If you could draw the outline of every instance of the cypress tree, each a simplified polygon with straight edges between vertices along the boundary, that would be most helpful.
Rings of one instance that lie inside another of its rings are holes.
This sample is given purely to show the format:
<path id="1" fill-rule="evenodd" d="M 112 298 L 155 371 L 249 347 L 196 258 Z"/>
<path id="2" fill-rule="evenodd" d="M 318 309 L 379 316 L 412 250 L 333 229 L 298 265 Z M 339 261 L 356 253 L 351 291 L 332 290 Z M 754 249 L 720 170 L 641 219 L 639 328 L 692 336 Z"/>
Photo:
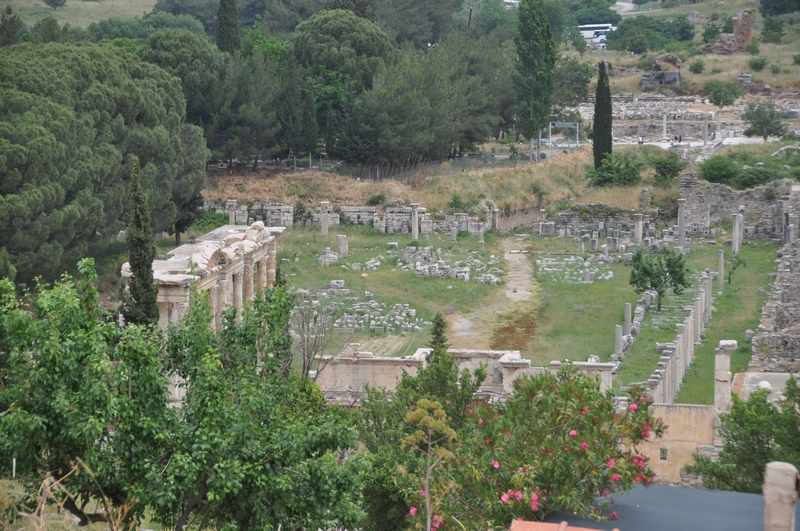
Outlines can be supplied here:
<path id="1" fill-rule="evenodd" d="M 530 161 L 533 161 L 533 143 L 540 130 L 548 124 L 550 117 L 553 86 L 553 72 L 557 56 L 556 50 L 551 31 L 542 0 L 522 0 L 519 5 L 518 14 L 518 32 L 514 39 L 517 53 L 517 57 L 512 78 L 517 98 L 517 113 L 520 132 L 530 141 Z"/>
<path id="2" fill-rule="evenodd" d="M 447 330 L 447 323 L 441 313 L 437 312 L 432 321 L 431 341 L 428 345 L 431 348 L 435 350 L 446 351 L 448 346 L 446 334 Z"/>
<path id="3" fill-rule="evenodd" d="M 612 154 L 612 104 L 610 88 L 605 62 L 601 61 L 599 64 L 599 74 L 596 92 L 596 97 L 594 113 L 593 134 L 593 143 L 594 165 L 595 169 L 599 169 L 606 154 Z"/>
<path id="4" fill-rule="evenodd" d="M 127 290 L 123 287 L 121 294 L 121 311 L 127 323 L 144 325 L 157 324 L 159 317 L 157 299 L 158 289 L 153 283 L 152 263 L 155 257 L 155 247 L 150 218 L 150 211 L 145 193 L 141 186 L 138 157 L 130 155 L 128 161 L 130 176 L 130 196 L 132 211 L 132 218 L 127 228 L 126 236 L 129 254 L 129 262 L 133 276 L 128 284 Z"/>
<path id="5" fill-rule="evenodd" d="M 216 39 L 217 47 L 222 51 L 227 52 L 232 54 L 236 51 L 240 50 L 240 40 L 238 22 L 238 9 L 236 4 L 236 0 L 220 0 L 217 16 Z"/>

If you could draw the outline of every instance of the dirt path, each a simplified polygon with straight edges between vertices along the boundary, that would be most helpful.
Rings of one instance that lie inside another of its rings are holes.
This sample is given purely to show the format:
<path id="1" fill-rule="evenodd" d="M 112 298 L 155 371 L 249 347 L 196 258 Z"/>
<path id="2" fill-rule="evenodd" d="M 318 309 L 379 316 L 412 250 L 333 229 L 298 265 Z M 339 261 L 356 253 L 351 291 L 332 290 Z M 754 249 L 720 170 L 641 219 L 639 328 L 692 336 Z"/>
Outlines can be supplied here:
<path id="1" fill-rule="evenodd" d="M 512 301 L 529 299 L 532 294 L 531 290 L 534 283 L 531 270 L 532 262 L 528 254 L 520 252 L 519 241 L 505 240 L 504 249 L 505 266 L 507 275 L 506 279 L 505 290 L 478 309 L 468 314 L 456 313 L 446 316 L 451 331 L 450 338 L 451 348 L 489 349 L 492 332 L 492 318 Z"/>

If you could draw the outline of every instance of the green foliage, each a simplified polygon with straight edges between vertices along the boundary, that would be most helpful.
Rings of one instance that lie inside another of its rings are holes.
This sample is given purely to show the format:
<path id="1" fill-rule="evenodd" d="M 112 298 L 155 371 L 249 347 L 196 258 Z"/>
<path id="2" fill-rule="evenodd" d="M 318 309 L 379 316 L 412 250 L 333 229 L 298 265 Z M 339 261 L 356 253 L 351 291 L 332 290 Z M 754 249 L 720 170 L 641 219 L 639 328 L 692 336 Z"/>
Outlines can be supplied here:
<path id="1" fill-rule="evenodd" d="M 90 24 L 88 28 L 89 33 L 94 36 L 94 40 L 101 41 L 119 39 L 132 39 L 140 43 L 157 31 L 171 29 L 183 29 L 192 33 L 203 36 L 204 32 L 202 24 L 192 17 L 185 15 L 177 16 L 164 12 L 150 14 L 146 19 L 133 18 L 125 19 L 114 17 L 95 23 Z"/>
<path id="2" fill-rule="evenodd" d="M 744 132 L 745 136 L 749 137 L 756 136 L 761 136 L 766 143 L 769 136 L 782 136 L 786 131 L 786 127 L 774 105 L 774 101 L 771 100 L 766 102 L 749 102 L 744 113 L 742 115 L 742 119 L 747 127 Z"/>
<path id="3" fill-rule="evenodd" d="M 245 57 L 252 57 L 255 53 L 259 53 L 265 58 L 279 65 L 283 66 L 286 62 L 289 51 L 289 43 L 274 37 L 268 37 L 261 28 L 256 27 L 254 28 L 245 28 L 241 45 L 242 53 Z"/>
<path id="4" fill-rule="evenodd" d="M 766 43 L 781 44 L 783 36 L 785 35 L 784 25 L 783 21 L 773 16 L 765 16 L 763 23 L 764 24 L 761 35 L 761 40 Z"/>
<path id="5" fill-rule="evenodd" d="M 764 17 L 770 16 L 775 16 L 800 10 L 800 2 L 797 0 L 760 0 L 760 5 L 759 10 Z"/>
<path id="6" fill-rule="evenodd" d="M 478 26 L 482 35 L 488 35 L 498 28 L 505 28 L 510 32 L 516 27 L 516 15 L 514 11 L 506 9 L 502 0 L 489 0 L 484 2 L 479 13 L 477 15 Z"/>
<path id="7" fill-rule="evenodd" d="M 648 486 L 655 476 L 647 466 L 647 459 L 637 452 L 636 446 L 651 434 L 659 438 L 664 430 L 663 423 L 650 412 L 650 402 L 639 387 L 631 390 L 629 407 L 618 414 L 613 393 L 599 391 L 599 380 L 578 374 L 576 369 L 566 364 L 557 374 L 525 375 L 514 382 L 515 391 L 506 404 L 476 403 L 469 408 L 469 427 L 451 447 L 454 457 L 447 460 L 444 470 L 434 472 L 433 492 L 447 491 L 441 502 L 446 518 L 463 523 L 471 530 L 485 530 L 488 522 L 492 527 L 505 528 L 517 517 L 533 520 L 542 520 L 555 511 L 567 511 L 598 519 L 608 518 L 608 507 L 593 506 L 598 493 L 626 492 L 638 482 Z"/>
<path id="8" fill-rule="evenodd" d="M 556 63 L 553 75 L 553 105 L 559 108 L 566 107 L 573 107 L 588 100 L 590 83 L 594 74 L 594 70 L 590 64 L 581 62 L 576 58 L 562 53 Z M 580 41 L 585 42 L 581 36 Z"/>
<path id="9" fill-rule="evenodd" d="M 530 161 L 533 159 L 533 141 L 537 136 L 539 131 L 547 125 L 550 116 L 553 88 L 553 72 L 557 56 L 549 23 L 545 15 L 542 0 L 523 0 L 519 3 L 517 33 L 514 39 L 517 56 L 512 78 L 517 100 L 517 125 L 520 131 L 531 143 Z"/>
<path id="10" fill-rule="evenodd" d="M 740 174 L 740 169 L 736 162 L 730 158 L 717 155 L 702 163 L 699 167 L 701 177 L 710 182 L 721 183 L 726 184 L 731 182 Z"/>
<path id="11" fill-rule="evenodd" d="M 754 57 L 750 58 L 747 62 L 748 66 L 752 71 L 756 72 L 760 72 L 764 70 L 769 62 L 768 58 L 761 56 L 757 56 L 759 57 Z"/>
<path id="12" fill-rule="evenodd" d="M 711 103 L 721 108 L 732 104 L 741 95 L 741 91 L 735 82 L 724 82 L 717 80 L 709 80 L 703 85 L 703 89 Z"/>
<path id="13" fill-rule="evenodd" d="M 124 38 L 118 38 L 108 41 L 104 41 L 103 44 L 107 44 L 124 50 L 130 53 L 136 53 L 137 49 L 139 48 L 139 44 L 137 40 Z"/>
<path id="14" fill-rule="evenodd" d="M 696 74 L 700 74 L 704 71 L 705 65 L 704 60 L 698 58 L 690 63 L 689 68 L 690 72 Z"/>
<path id="15" fill-rule="evenodd" d="M 0 280 L 7 279 L 13 282 L 16 276 L 16 268 L 12 264 L 8 252 L 5 247 L 0 247 Z"/>
<path id="16" fill-rule="evenodd" d="M 754 39 L 746 46 L 745 51 L 751 55 L 756 56 L 760 55 L 760 50 L 759 43 Z"/>
<path id="17" fill-rule="evenodd" d="M 800 65 L 800 54 L 796 54 L 792 56 L 794 65 Z"/>
<path id="18" fill-rule="evenodd" d="M 376 2 L 375 0 L 324 0 L 323 5 L 324 9 L 328 10 L 343 9 L 351 11 L 358 16 L 370 20 L 375 20 Z"/>
<path id="19" fill-rule="evenodd" d="M 132 217 L 126 229 L 126 240 L 128 244 L 129 260 L 132 276 L 126 288 L 122 288 L 120 294 L 121 305 L 119 310 L 125 318 L 126 323 L 141 325 L 152 325 L 158 323 L 159 313 L 157 302 L 158 288 L 154 285 L 152 265 L 155 255 L 155 244 L 150 221 L 150 212 L 147 200 L 142 189 L 139 168 L 139 159 L 134 155 L 129 155 L 128 160 L 130 179 L 129 193 Z"/>
<path id="20" fill-rule="evenodd" d="M 721 425 L 719 431 L 723 441 L 723 448 L 716 463 L 701 455 L 695 455 L 695 465 L 685 467 L 687 471 L 701 475 L 704 488 L 760 493 L 763 488 L 765 465 L 772 461 L 782 461 L 800 467 L 800 415 L 797 410 L 800 405 L 800 391 L 795 377 L 790 377 L 783 394 L 785 399 L 779 409 L 768 401 L 768 390 L 759 390 L 751 394 L 746 402 L 734 395 L 730 413 L 720 414 Z"/>
<path id="21" fill-rule="evenodd" d="M 0 69 L 5 80 L 0 95 L 0 158 L 6 161 L 0 191 L 0 226 L 7 228 L 0 236 L 0 246 L 6 247 L 22 280 L 53 272 L 61 265 L 88 251 L 90 245 L 102 245 L 124 227 L 128 183 L 122 161 L 131 153 L 140 158 L 142 183 L 151 206 L 154 232 L 173 227 L 184 195 L 195 196 L 204 185 L 206 153 L 201 129 L 183 123 L 185 102 L 180 86 L 170 74 L 124 51 L 110 47 L 53 44 L 24 44 L 7 49 L 0 57 Z"/>
<path id="22" fill-rule="evenodd" d="M 432 321 L 431 338 L 428 347 L 432 348 L 432 349 L 446 352 L 448 346 L 446 334 L 447 330 L 447 323 L 444 317 L 440 312 L 436 312 Z"/>
<path id="23" fill-rule="evenodd" d="M 740 267 L 747 267 L 745 259 L 739 254 L 729 254 L 725 262 L 727 281 L 729 285 L 731 284 L 733 275 L 736 269 Z"/>
<path id="24" fill-rule="evenodd" d="M 66 2 L 66 0 L 43 0 L 46 5 L 47 5 L 54 10 L 64 6 Z"/>
<path id="25" fill-rule="evenodd" d="M 622 19 L 621 15 L 612 9 L 606 4 L 604 5 L 582 6 L 573 12 L 576 24 L 579 25 L 601 23 L 610 23 L 615 24 L 619 23 Z"/>
<path id="26" fill-rule="evenodd" d="M 14 12 L 10 5 L 7 5 L 0 18 L 0 47 L 10 46 L 19 42 L 26 30 L 26 27 L 19 14 Z"/>
<path id="27" fill-rule="evenodd" d="M 238 9 L 235 0 L 220 0 L 217 15 L 217 24 L 215 34 L 215 38 L 217 46 L 221 51 L 233 54 L 241 48 L 238 20 Z"/>
<path id="28" fill-rule="evenodd" d="M 642 169 L 642 163 L 634 158 L 627 156 L 614 155 L 609 153 L 604 157 L 600 168 L 591 170 L 587 173 L 587 177 L 591 185 L 599 187 L 606 186 L 631 186 L 639 183 L 641 179 L 640 173 Z"/>
<path id="29" fill-rule="evenodd" d="M 722 21 L 721 28 L 721 33 L 732 33 L 733 31 L 733 22 L 732 17 L 727 17 Z"/>
<path id="30" fill-rule="evenodd" d="M 382 194 L 377 194 L 373 195 L 368 198 L 367 203 L 369 205 L 375 206 L 383 204 L 385 200 L 385 196 L 381 193 Z"/>
<path id="31" fill-rule="evenodd" d="M 617 30 L 607 35 L 607 45 L 609 49 L 618 50 L 627 50 L 636 53 L 642 53 L 648 50 L 659 50 L 674 42 L 688 42 L 694 40 L 694 25 L 687 21 L 685 15 L 677 16 L 673 20 L 659 19 L 643 15 L 625 19 L 618 26 Z"/>
<path id="32" fill-rule="evenodd" d="M 716 23 L 710 22 L 704 26 L 701 37 L 702 41 L 707 44 L 716 42 L 716 41 L 721 33 L 720 27 Z"/>
<path id="33" fill-rule="evenodd" d="M 686 163 L 680 161 L 679 157 L 676 153 L 670 152 L 666 156 L 654 159 L 652 165 L 656 172 L 655 185 L 662 187 L 668 187 L 674 178 L 678 176 L 682 170 L 686 167 Z"/>
<path id="34" fill-rule="evenodd" d="M 592 136 L 593 144 L 594 166 L 595 171 L 599 171 L 603 165 L 607 157 L 611 157 L 613 141 L 612 134 L 612 105 L 610 87 L 605 62 L 601 61 L 598 65 L 599 76 L 596 91 L 595 109 Z"/>
<path id="35" fill-rule="evenodd" d="M 190 225 L 189 230 L 199 235 L 205 234 L 228 223 L 228 215 L 223 213 L 218 213 L 212 210 L 206 210 Z"/>
<path id="36" fill-rule="evenodd" d="M 687 277 L 688 271 L 685 265 L 684 256 L 671 248 L 664 248 L 656 254 L 644 254 L 641 248 L 633 254 L 632 268 L 629 282 L 638 294 L 648 290 L 653 290 L 657 292 L 657 310 L 661 311 L 662 299 L 667 290 L 672 290 L 674 294 L 680 294 L 684 288 L 689 286 L 689 281 Z"/>

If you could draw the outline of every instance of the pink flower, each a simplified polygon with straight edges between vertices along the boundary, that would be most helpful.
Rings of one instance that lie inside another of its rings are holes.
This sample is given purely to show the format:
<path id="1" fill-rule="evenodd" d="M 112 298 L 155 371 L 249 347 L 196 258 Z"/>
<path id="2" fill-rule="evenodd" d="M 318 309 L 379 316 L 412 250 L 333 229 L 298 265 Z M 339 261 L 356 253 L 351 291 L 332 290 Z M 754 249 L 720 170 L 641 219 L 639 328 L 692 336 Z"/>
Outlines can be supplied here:
<path id="1" fill-rule="evenodd" d="M 651 424 L 649 421 L 648 424 L 647 422 L 643 428 L 646 432 L 647 431 L 651 430 Z"/>
<path id="2" fill-rule="evenodd" d="M 630 411 L 634 411 L 638 410 L 638 405 L 634 403 L 635 404 L 630 404 L 629 409 Z"/>
<path id="3" fill-rule="evenodd" d="M 587 407 L 585 406 L 583 406 L 581 411 L 583 415 L 586 415 L 588 411 Z"/>
<path id="4" fill-rule="evenodd" d="M 647 438 L 649 437 L 649 432 L 647 431 L 643 431 L 642 434 L 642 438 L 646 439 Z"/>
<path id="5" fill-rule="evenodd" d="M 637 483 L 641 482 L 645 479 L 645 475 L 642 473 L 640 473 L 635 480 Z"/>
<path id="6" fill-rule="evenodd" d="M 607 496 L 609 495 L 609 491 L 606 489 L 604 489 L 603 493 L 606 497 Z"/>
<path id="7" fill-rule="evenodd" d="M 589 446 L 586 442 L 582 442 L 581 445 L 581 449 L 584 450 L 588 450 L 589 448 Z"/>
<path id="8" fill-rule="evenodd" d="M 510 435 L 511 436 L 509 431 L 506 431 L 505 433 L 505 437 L 508 439 L 510 439 Z"/>
<path id="9" fill-rule="evenodd" d="M 539 496 L 538 498 L 538 494 L 534 493 L 531 496 L 531 501 L 534 502 L 538 502 Z"/>
<path id="10" fill-rule="evenodd" d="M 596 438 L 594 441 L 595 444 L 598 444 L 598 440 Z"/>
<path id="11" fill-rule="evenodd" d="M 415 516 L 417 512 L 417 508 L 415 507 L 411 507 L 409 513 L 413 516 Z"/>
<path id="12" fill-rule="evenodd" d="M 610 478 L 612 482 L 618 482 L 620 479 L 620 475 L 617 473 L 613 473 L 615 474 L 612 474 L 611 478 Z"/>
<path id="13" fill-rule="evenodd" d="M 647 403 L 648 400 L 647 397 L 642 397 L 641 399 L 641 403 Z"/>
<path id="14" fill-rule="evenodd" d="M 507 494 L 503 494 L 501 497 L 501 501 L 504 503 L 508 503 L 509 501 L 509 497 Z"/>
<path id="15" fill-rule="evenodd" d="M 426 490 L 422 489 L 419 492 L 420 496 L 425 497 L 427 493 Z"/>
<path id="16" fill-rule="evenodd" d="M 485 439 L 485 443 L 487 444 L 491 443 L 491 439 Z"/>
<path id="17" fill-rule="evenodd" d="M 614 459 L 609 459 L 607 463 L 608 467 L 610 468 L 614 468 L 616 463 Z"/>
<path id="18" fill-rule="evenodd" d="M 617 516 L 616 512 L 611 512 L 609 516 L 610 519 L 613 520 L 618 520 L 618 516 Z"/>
<path id="19" fill-rule="evenodd" d="M 569 436 L 574 438 L 575 437 L 577 436 L 577 431 L 573 429 L 569 432 Z"/>
<path id="20" fill-rule="evenodd" d="M 490 463 L 495 469 L 499 469 L 500 465 L 500 463 L 499 462 L 495 460 L 491 460 Z"/>
<path id="21" fill-rule="evenodd" d="M 514 491 L 514 498 L 518 501 L 520 501 L 522 498 L 522 494 L 520 491 L 516 491 L 515 493 Z"/>
<path id="22" fill-rule="evenodd" d="M 530 506 L 531 510 L 531 511 L 536 512 L 539 510 L 539 506 L 537 501 L 533 501 Z"/>
<path id="23" fill-rule="evenodd" d="M 481 418 L 479 418 L 478 423 L 479 425 L 483 425 L 484 424 L 484 420 Z"/>

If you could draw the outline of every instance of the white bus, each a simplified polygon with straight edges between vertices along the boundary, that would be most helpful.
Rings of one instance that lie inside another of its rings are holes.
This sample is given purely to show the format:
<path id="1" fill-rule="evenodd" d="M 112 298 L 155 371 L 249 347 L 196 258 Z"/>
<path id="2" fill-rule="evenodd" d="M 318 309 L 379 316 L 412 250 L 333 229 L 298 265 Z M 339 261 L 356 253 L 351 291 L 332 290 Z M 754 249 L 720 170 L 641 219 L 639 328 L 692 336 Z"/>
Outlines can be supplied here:
<path id="1" fill-rule="evenodd" d="M 618 28 L 610 23 L 604 24 L 596 24 L 580 25 L 579 29 L 583 37 L 587 42 L 587 44 L 598 44 L 605 43 L 607 33 L 610 31 L 614 31 Z"/>

